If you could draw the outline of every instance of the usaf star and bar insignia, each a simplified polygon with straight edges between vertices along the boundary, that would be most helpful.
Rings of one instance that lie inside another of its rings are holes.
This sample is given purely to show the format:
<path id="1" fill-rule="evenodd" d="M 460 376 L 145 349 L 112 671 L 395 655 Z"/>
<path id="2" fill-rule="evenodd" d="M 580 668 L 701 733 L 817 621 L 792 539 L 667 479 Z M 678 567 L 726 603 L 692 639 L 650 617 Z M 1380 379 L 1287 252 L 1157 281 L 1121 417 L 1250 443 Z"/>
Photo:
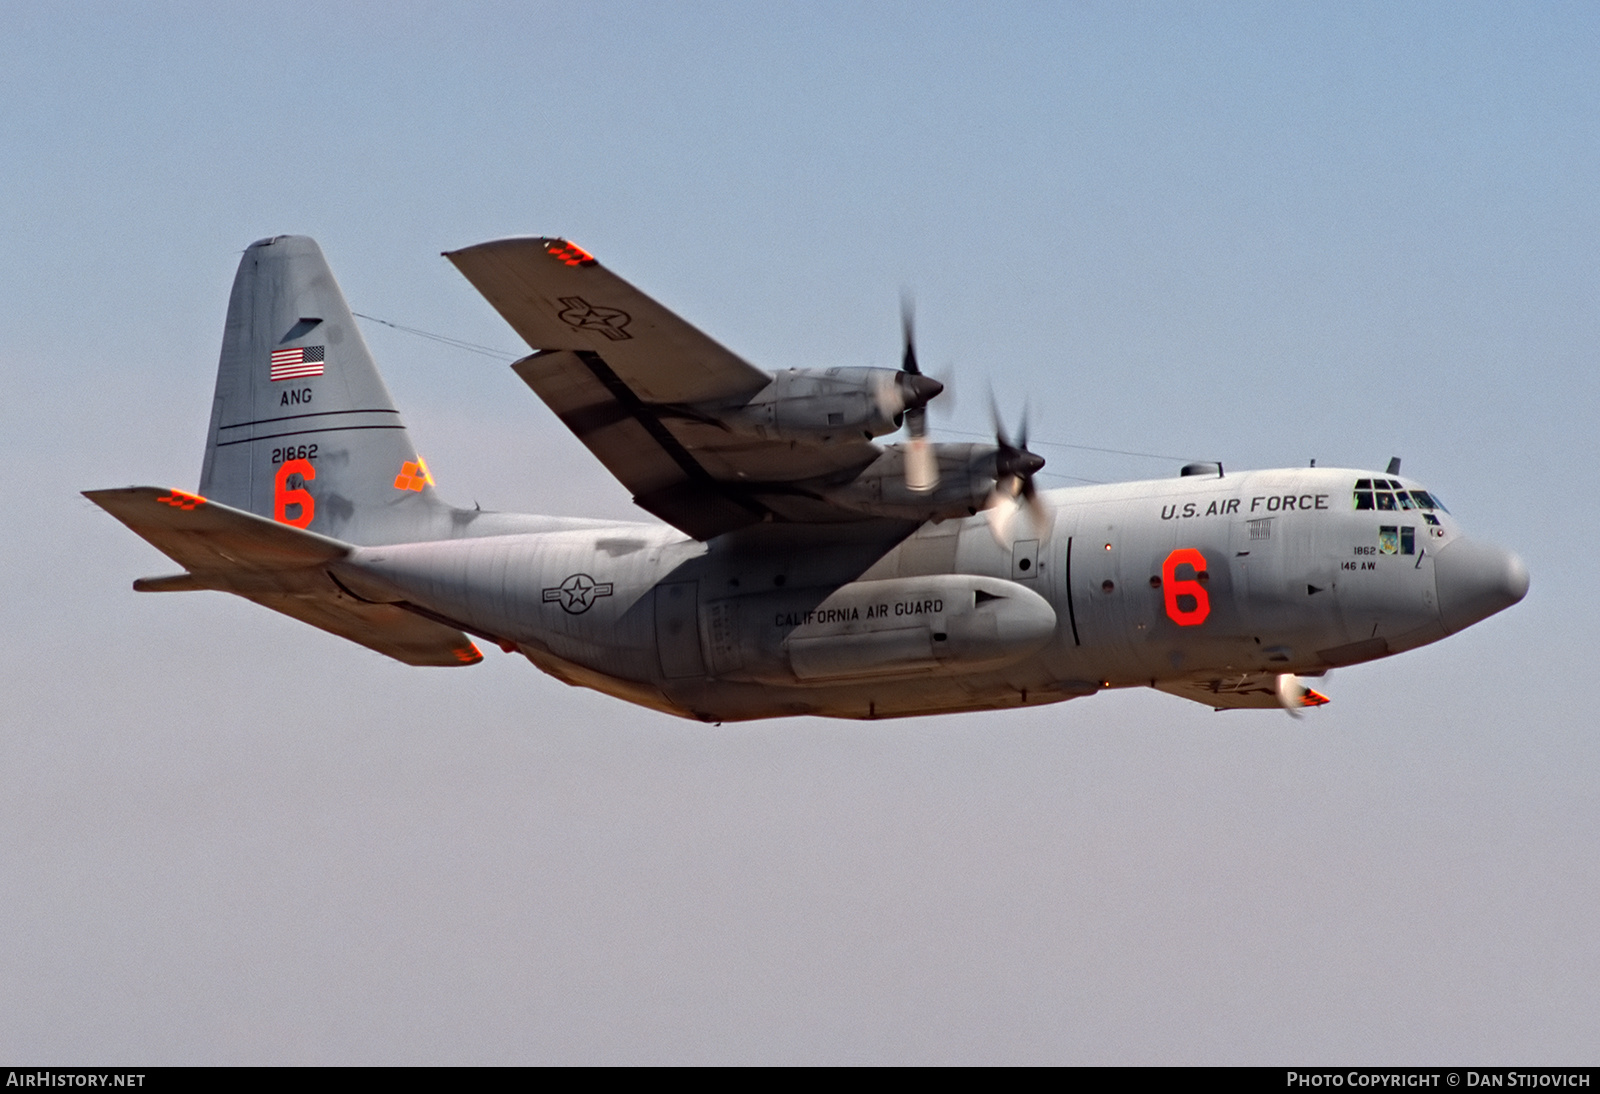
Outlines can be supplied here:
<path id="1" fill-rule="evenodd" d="M 578 573 L 567 577 L 558 587 L 547 587 L 542 590 L 542 600 L 547 603 L 558 602 L 568 614 L 582 614 L 592 607 L 596 598 L 614 595 L 612 583 L 599 583 L 587 574 Z"/>

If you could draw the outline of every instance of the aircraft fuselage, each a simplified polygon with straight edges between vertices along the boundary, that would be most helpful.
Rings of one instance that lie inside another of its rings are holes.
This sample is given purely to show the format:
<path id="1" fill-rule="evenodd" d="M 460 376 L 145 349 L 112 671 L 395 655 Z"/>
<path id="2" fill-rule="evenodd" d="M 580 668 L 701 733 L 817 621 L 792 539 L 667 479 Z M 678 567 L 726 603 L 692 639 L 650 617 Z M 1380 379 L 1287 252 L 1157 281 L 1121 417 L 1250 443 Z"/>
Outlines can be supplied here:
<path id="1" fill-rule="evenodd" d="M 556 531 L 359 549 L 335 571 L 358 596 L 406 603 L 523 654 L 556 677 L 676 714 L 717 721 L 804 714 L 870 718 L 1050 703 L 1115 687 L 1154 686 L 1203 701 L 1208 688 L 1221 706 L 1276 706 L 1267 683 L 1281 673 L 1312 675 L 1433 642 L 1520 599 L 1528 580 L 1515 556 L 1464 537 L 1456 521 L 1414 482 L 1352 470 L 1312 468 L 1204 475 L 1049 491 L 1046 529 L 1019 517 L 1002 544 L 982 515 L 916 527 L 887 521 L 813 526 L 759 525 L 701 543 L 660 525 L 607 524 Z"/>

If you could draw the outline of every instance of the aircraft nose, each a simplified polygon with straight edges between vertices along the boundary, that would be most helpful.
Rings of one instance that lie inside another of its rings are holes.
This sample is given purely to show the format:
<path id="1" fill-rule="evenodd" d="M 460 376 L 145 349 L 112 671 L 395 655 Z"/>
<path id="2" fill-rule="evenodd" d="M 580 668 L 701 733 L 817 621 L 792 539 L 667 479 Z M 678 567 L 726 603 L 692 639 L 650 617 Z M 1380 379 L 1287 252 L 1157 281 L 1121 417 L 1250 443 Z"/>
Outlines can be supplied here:
<path id="1" fill-rule="evenodd" d="M 1490 544 L 1466 538 L 1458 538 L 1442 548 L 1435 557 L 1435 573 L 1441 621 L 1447 633 L 1455 633 L 1520 601 L 1529 589 L 1529 575 L 1526 567 L 1516 555 Z"/>

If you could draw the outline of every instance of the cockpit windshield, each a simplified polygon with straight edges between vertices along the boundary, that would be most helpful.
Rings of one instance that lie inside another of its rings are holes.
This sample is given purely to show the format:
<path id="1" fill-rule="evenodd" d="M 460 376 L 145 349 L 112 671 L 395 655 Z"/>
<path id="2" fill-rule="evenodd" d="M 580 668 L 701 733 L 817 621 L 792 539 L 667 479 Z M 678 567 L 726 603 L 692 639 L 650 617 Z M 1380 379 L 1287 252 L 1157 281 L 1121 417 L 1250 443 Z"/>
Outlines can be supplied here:
<path id="1" fill-rule="evenodd" d="M 1380 478 L 1364 478 L 1356 481 L 1353 493 L 1353 509 L 1390 511 L 1401 510 L 1448 511 L 1436 497 L 1427 491 L 1407 488 L 1396 480 Z"/>

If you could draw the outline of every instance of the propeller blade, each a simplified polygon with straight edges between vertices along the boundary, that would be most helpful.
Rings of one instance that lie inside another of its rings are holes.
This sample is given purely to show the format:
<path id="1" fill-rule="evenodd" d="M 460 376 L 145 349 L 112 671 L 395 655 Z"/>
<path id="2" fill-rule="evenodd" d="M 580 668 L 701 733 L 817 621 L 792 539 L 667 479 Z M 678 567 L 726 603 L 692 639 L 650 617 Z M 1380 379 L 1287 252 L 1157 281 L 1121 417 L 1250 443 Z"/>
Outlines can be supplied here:
<path id="1" fill-rule="evenodd" d="M 902 292 L 901 315 L 904 347 L 901 370 L 894 380 L 901 408 L 895 413 L 903 413 L 909 441 L 905 456 L 904 474 L 907 487 L 915 493 L 929 493 L 937 487 L 939 480 L 937 459 L 926 438 L 927 431 L 926 406 L 945 389 L 940 381 L 922 374 L 917 360 L 914 329 L 914 306 L 910 292 Z"/>
<path id="2" fill-rule="evenodd" d="M 900 373 L 896 378 L 904 409 L 908 411 L 919 411 L 943 391 L 945 385 L 938 380 L 923 374 L 918 364 L 915 344 L 914 321 L 914 309 L 909 292 L 902 295 L 902 322 L 904 349 Z M 912 437 L 924 436 L 925 420 L 920 418 L 913 422 Z"/>
<path id="3" fill-rule="evenodd" d="M 897 376 L 878 374 L 882 377 L 875 384 L 873 394 L 878 410 L 883 417 L 893 420 L 906 411 L 907 402 L 904 389 Z"/>
<path id="4" fill-rule="evenodd" d="M 1026 449 L 1027 417 L 1025 412 L 1018 443 L 1012 443 L 1001 420 L 991 387 L 990 400 L 996 435 L 996 484 L 986 504 L 991 531 L 1002 546 L 1006 544 L 1017 509 L 1025 507 L 1030 522 L 1036 531 L 1042 531 L 1050 525 L 1051 511 L 1035 488 L 1034 476 L 1045 464 L 1044 459 Z"/>
<path id="5" fill-rule="evenodd" d="M 1302 717 L 1298 709 L 1304 691 L 1295 675 L 1286 673 L 1276 675 L 1276 690 L 1278 702 L 1289 715 L 1297 720 Z"/>
<path id="6" fill-rule="evenodd" d="M 997 488 L 990 496 L 985 512 L 991 533 L 999 546 L 1004 547 L 1009 544 L 1011 527 L 1019 507 L 1015 497 Z"/>
<path id="7" fill-rule="evenodd" d="M 990 529 L 998 545 L 1004 547 L 1008 545 L 1011 531 L 1017 512 L 1020 507 L 1018 499 L 1024 487 L 1022 478 L 1002 471 L 997 477 L 996 481 L 983 506 Z"/>
<path id="8" fill-rule="evenodd" d="M 1025 483 L 1023 495 L 1029 517 L 1035 531 L 1042 534 L 1053 522 L 1053 510 L 1035 488 L 1031 476 Z"/>
<path id="9" fill-rule="evenodd" d="M 1010 442 L 1003 422 L 1000 415 L 998 406 L 992 385 L 989 388 L 989 400 L 991 415 L 991 419 L 997 443 L 1002 452 L 1009 450 L 1013 447 Z"/>
<path id="10" fill-rule="evenodd" d="M 901 299 L 901 312 L 904 347 L 902 365 L 902 371 L 911 375 L 920 375 L 915 349 L 914 326 L 914 301 L 909 291 L 903 291 Z"/>
<path id="11" fill-rule="evenodd" d="M 952 418 L 959 402 L 956 368 L 952 362 L 936 372 L 933 378 L 942 385 L 941 397 L 935 402 L 930 401 L 930 408 L 934 409 L 945 419 Z"/>
<path id="12" fill-rule="evenodd" d="M 918 431 L 913 428 L 913 437 L 908 446 L 905 459 L 905 476 L 907 487 L 915 493 L 929 493 L 937 487 L 939 480 L 937 462 L 933 449 L 925 437 L 917 435 Z M 926 411 L 916 411 L 916 418 L 922 418 Z"/>

